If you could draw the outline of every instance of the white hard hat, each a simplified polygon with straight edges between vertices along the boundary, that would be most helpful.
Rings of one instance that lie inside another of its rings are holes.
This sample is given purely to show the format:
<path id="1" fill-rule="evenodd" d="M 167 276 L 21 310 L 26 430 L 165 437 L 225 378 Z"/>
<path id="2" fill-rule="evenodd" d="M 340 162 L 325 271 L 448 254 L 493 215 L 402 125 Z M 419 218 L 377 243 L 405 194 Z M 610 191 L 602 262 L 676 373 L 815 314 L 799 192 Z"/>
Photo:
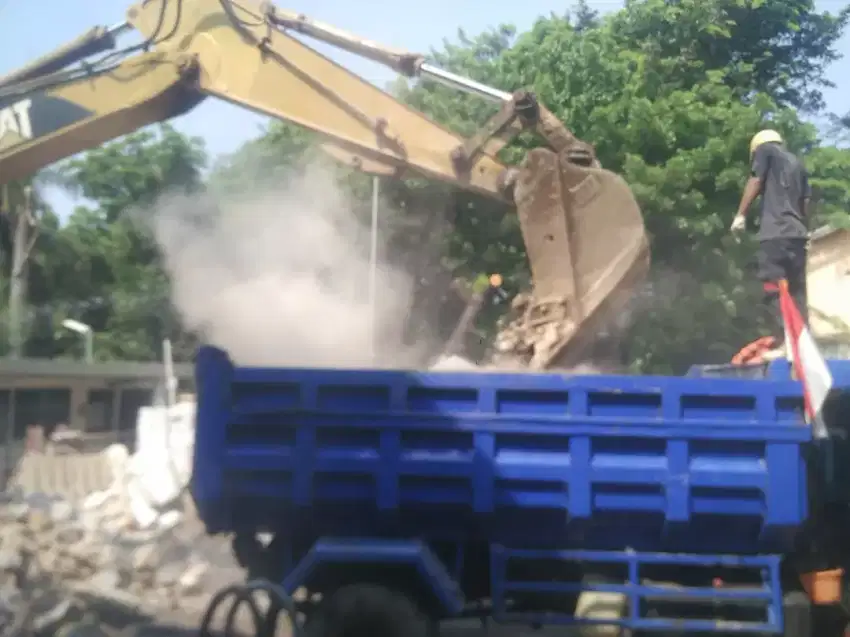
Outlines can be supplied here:
<path id="1" fill-rule="evenodd" d="M 750 144 L 750 155 L 752 155 L 759 146 L 765 143 L 782 143 L 783 140 L 779 132 L 771 129 L 765 129 L 760 131 L 752 137 Z"/>

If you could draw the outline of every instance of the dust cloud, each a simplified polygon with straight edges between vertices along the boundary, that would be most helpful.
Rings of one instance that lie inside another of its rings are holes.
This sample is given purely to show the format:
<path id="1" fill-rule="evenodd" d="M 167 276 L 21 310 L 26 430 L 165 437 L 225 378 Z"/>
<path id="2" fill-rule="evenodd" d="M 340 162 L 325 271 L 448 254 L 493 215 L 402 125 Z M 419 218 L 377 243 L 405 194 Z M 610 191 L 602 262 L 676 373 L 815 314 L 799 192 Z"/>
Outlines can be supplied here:
<path id="1" fill-rule="evenodd" d="M 374 332 L 369 297 L 369 229 L 362 224 L 343 190 L 328 171 L 316 166 L 272 190 L 220 200 L 204 197 L 170 196 L 159 203 L 149 219 L 172 284 L 172 301 L 181 315 L 185 327 L 202 335 L 206 342 L 227 350 L 236 364 L 287 366 L 407 366 L 417 355 L 401 344 L 401 328 L 411 305 L 412 279 L 380 262 L 377 271 L 378 300 Z M 373 343 L 377 341 L 378 353 L 373 357 Z"/>

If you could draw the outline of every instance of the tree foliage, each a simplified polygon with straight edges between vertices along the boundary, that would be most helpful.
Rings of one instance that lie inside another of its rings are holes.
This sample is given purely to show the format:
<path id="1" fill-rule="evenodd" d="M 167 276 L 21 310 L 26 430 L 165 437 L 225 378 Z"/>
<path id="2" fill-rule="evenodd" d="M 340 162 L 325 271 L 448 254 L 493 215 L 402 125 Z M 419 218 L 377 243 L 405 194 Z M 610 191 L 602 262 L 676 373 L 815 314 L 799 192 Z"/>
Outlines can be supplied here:
<path id="1" fill-rule="evenodd" d="M 162 338 L 170 335 L 176 342 L 176 351 L 184 356 L 191 354 L 193 343 L 183 332 L 171 306 L 168 281 L 160 262 L 157 249 L 142 216 L 160 194 L 177 189 L 191 191 L 202 187 L 206 155 L 200 140 L 187 138 L 167 125 L 136 133 L 87 153 L 63 166 L 59 180 L 84 198 L 86 204 L 77 206 L 62 226 L 51 212 L 41 214 L 40 234 L 30 261 L 28 322 L 30 337 L 26 354 L 44 356 L 80 355 L 80 337 L 61 328 L 61 321 L 72 317 L 94 328 L 96 357 L 103 359 L 155 360 L 160 355 Z"/>
<path id="2" fill-rule="evenodd" d="M 653 272 L 631 308 L 628 329 L 621 334 L 620 357 L 637 371 L 679 372 L 695 361 L 724 362 L 744 343 L 758 335 L 763 321 L 752 266 L 754 239 L 733 240 L 727 230 L 748 173 L 748 140 L 766 125 L 781 130 L 791 148 L 805 157 L 816 195 L 817 224 L 850 225 L 850 150 L 822 139 L 807 118 L 824 114 L 823 88 L 831 86 L 823 71 L 837 59 L 836 44 L 850 16 L 846 8 L 836 15 L 817 11 L 812 0 L 628 0 L 622 9 L 600 17 L 581 1 L 566 14 L 540 17 L 526 33 L 504 24 L 474 37 L 462 31 L 429 56 L 434 64 L 504 90 L 528 87 L 581 138 L 593 143 L 604 167 L 624 175 L 642 207 L 652 243 Z M 75 316 L 97 327 L 100 356 L 151 358 L 162 334 L 180 336 L 188 352 L 192 341 L 180 334 L 168 304 L 168 285 L 150 240 L 126 211 L 139 209 L 168 188 L 254 188 L 280 180 L 312 156 L 312 136 L 287 124 L 277 123 L 232 156 L 218 160 L 205 181 L 203 147 L 169 128 L 140 133 L 87 154 L 68 165 L 63 177 L 93 204 L 78 208 L 64 227 L 48 221 L 36 255 L 32 300 L 54 317 Z M 404 213 L 387 231 L 394 252 L 407 269 L 431 273 L 432 282 L 458 276 L 472 280 L 484 273 L 501 272 L 511 292 L 526 286 L 529 275 L 517 220 L 505 206 L 441 184 L 384 181 L 384 197 Z M 494 112 L 495 106 L 436 84 L 398 82 L 389 89 L 401 100 L 461 134 L 470 135 Z M 343 174 L 359 214 L 367 215 L 369 187 L 363 176 Z M 524 135 L 502 151 L 504 162 L 515 163 L 536 140 Z M 67 337 L 42 340 L 39 351 L 68 352 Z M 450 231 L 429 224 L 435 217 L 450 223 Z"/>
<path id="3" fill-rule="evenodd" d="M 508 90 L 520 86 L 533 87 L 540 99 L 581 137 L 594 143 L 603 166 L 622 174 L 633 189 L 643 209 L 652 244 L 654 267 L 652 280 L 634 308 L 635 320 L 623 340 L 622 357 L 637 370 L 680 371 L 695 360 L 723 362 L 742 344 L 757 335 L 762 321 L 751 264 L 754 245 L 750 239 L 738 244 L 726 232 L 748 172 L 748 141 L 758 129 L 769 125 L 782 131 L 792 149 L 806 155 L 820 203 L 819 221 L 839 224 L 847 221 L 845 162 L 850 156 L 845 150 L 820 146 L 814 127 L 801 121 L 801 113 L 821 108 L 825 66 L 835 58 L 834 46 L 848 17 L 846 11 L 836 16 L 816 13 L 810 2 L 679 1 L 647 0 L 629 2 L 624 9 L 599 20 L 580 7 L 581 21 L 570 15 L 540 18 L 529 31 L 517 36 L 506 26 L 472 39 L 459 32 L 458 42 L 433 53 L 434 63 Z M 475 269 L 486 269 L 494 263 L 515 265 L 519 240 L 517 227 L 485 221 L 493 213 L 480 203 L 458 227 L 455 244 L 467 247 L 465 261 Z M 436 119 L 466 134 L 482 119 L 481 106 L 462 95 L 446 96 L 446 89 L 425 84 L 410 91 L 404 97 Z M 505 152 L 505 160 L 516 161 L 522 143 Z M 523 279 L 516 270 L 509 278 Z"/>

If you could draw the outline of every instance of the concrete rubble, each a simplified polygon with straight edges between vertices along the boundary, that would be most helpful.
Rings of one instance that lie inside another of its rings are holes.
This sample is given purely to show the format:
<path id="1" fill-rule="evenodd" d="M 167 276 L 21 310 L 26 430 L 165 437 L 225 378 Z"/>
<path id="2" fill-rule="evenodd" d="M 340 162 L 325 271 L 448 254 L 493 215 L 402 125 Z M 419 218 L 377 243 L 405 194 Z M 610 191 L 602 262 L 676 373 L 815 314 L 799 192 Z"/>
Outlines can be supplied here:
<path id="1" fill-rule="evenodd" d="M 52 634 L 57 627 L 79 620 L 83 615 L 111 615 L 120 624 L 130 624 L 186 611 L 194 617 L 203 610 L 208 598 L 218 589 L 243 577 L 230 553 L 229 539 L 208 537 L 194 514 L 185 489 L 189 465 L 172 456 L 170 463 L 187 471 L 184 479 L 171 479 L 175 488 L 170 497 L 165 497 L 165 489 L 148 497 L 144 507 L 134 500 L 146 485 L 139 478 L 138 454 L 131 456 L 123 445 L 113 445 L 99 454 L 91 454 L 91 462 L 107 462 L 113 474 L 108 488 L 77 498 L 64 494 L 32 490 L 12 480 L 10 488 L 0 496 L 0 635 Z M 62 456 L 56 456 L 55 464 L 62 463 Z M 148 492 L 157 490 L 148 485 Z"/>
<path id="2" fill-rule="evenodd" d="M 562 301 L 536 302 L 529 294 L 516 294 L 511 303 L 511 312 L 500 321 L 494 345 L 494 363 L 500 367 L 513 367 L 537 369 L 544 369 L 550 366 L 557 352 L 576 326 L 569 316 L 567 305 Z"/>

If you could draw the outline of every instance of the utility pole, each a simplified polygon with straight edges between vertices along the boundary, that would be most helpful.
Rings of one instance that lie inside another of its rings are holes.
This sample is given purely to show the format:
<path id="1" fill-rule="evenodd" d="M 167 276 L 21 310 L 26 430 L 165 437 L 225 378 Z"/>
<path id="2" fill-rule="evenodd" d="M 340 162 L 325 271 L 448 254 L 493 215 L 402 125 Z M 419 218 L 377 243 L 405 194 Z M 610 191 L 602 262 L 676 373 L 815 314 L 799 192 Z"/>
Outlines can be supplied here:
<path id="1" fill-rule="evenodd" d="M 35 220 L 31 187 L 27 185 L 22 188 L 22 196 L 18 202 L 11 195 L 10 188 L 5 186 L 4 199 L 9 220 L 13 226 L 12 257 L 9 296 L 9 345 L 11 358 L 18 358 L 22 356 L 24 343 L 23 324 L 23 316 L 26 298 L 27 262 L 37 233 L 30 233 L 35 227 Z"/>
<path id="2" fill-rule="evenodd" d="M 373 176 L 372 187 L 371 228 L 369 279 L 368 285 L 370 314 L 371 350 L 372 359 L 375 360 L 377 356 L 377 342 L 378 338 L 377 329 L 378 304 L 377 295 L 378 244 L 379 212 L 379 200 L 380 182 L 378 176 Z"/>

